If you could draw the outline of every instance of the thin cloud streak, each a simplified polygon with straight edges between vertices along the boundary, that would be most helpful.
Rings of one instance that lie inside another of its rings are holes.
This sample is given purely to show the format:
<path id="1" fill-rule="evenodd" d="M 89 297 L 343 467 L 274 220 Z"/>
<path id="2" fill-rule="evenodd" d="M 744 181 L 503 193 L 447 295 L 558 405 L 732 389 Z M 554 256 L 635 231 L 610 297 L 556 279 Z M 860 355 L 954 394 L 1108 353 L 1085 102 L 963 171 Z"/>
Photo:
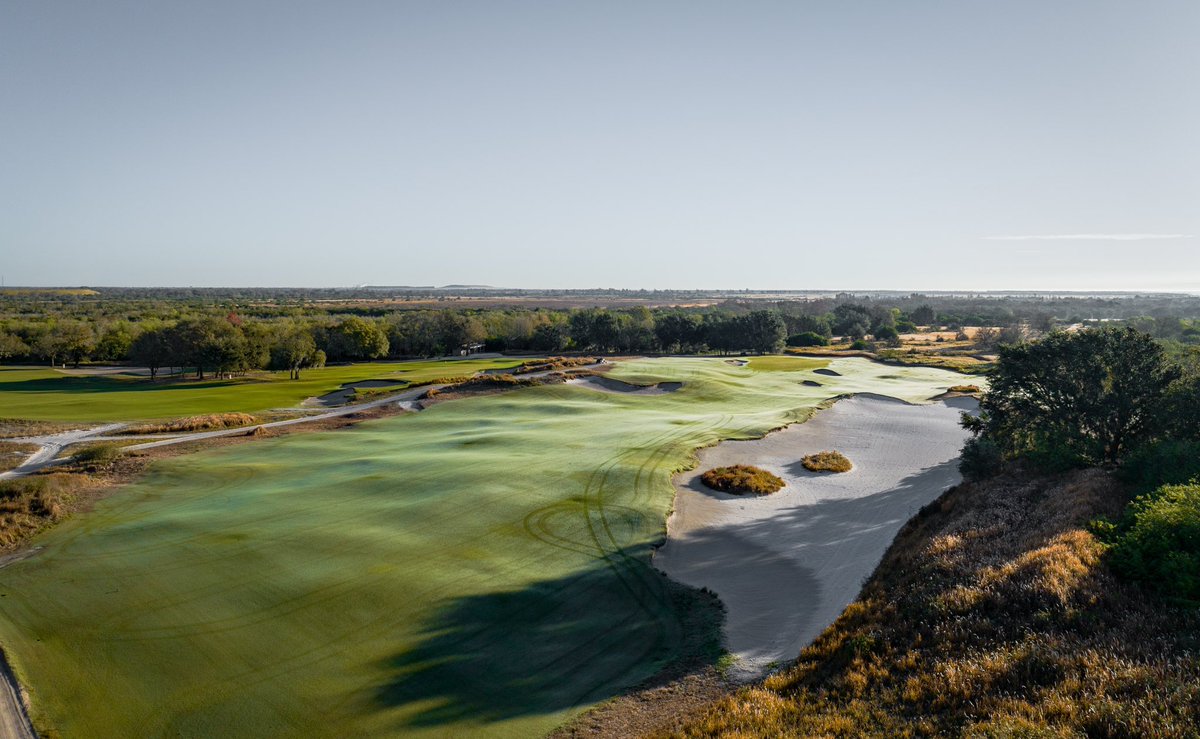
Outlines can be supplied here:
<path id="1" fill-rule="evenodd" d="M 1047 241 L 1078 240 L 1099 241 L 1097 240 L 1122 241 L 1173 240 L 1195 238 L 1192 234 L 1121 233 L 1081 233 L 1075 234 L 1012 235 L 990 236 L 982 237 L 986 240 L 1001 241 Z"/>

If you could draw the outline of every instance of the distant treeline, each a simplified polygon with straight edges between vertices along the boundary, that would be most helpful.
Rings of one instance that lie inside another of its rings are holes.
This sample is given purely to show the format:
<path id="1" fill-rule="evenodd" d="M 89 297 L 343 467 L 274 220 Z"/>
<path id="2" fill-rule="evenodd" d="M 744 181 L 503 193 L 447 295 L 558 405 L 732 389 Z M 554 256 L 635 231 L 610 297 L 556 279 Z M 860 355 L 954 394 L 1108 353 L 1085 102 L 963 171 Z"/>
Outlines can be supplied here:
<path id="1" fill-rule="evenodd" d="M 0 297 L 0 361 L 64 363 L 127 361 L 150 367 L 185 367 L 204 372 L 233 373 L 262 369 L 298 371 L 319 362 L 448 355 L 467 350 L 546 352 L 755 353 L 776 351 L 785 345 L 812 346 L 838 336 L 895 344 L 898 334 L 930 326 L 953 330 L 963 326 L 994 326 L 993 343 L 1002 343 L 1069 324 L 1121 320 L 1160 339 L 1200 344 L 1200 299 L 1182 296 L 1073 297 L 940 297 L 919 295 L 878 297 L 842 295 L 802 300 L 729 299 L 715 305 L 556 309 L 522 306 L 519 300 L 511 307 L 411 309 L 381 300 L 329 302 L 320 297 L 331 291 L 281 290 L 208 291 L 124 289 L 95 295 L 19 294 Z"/>

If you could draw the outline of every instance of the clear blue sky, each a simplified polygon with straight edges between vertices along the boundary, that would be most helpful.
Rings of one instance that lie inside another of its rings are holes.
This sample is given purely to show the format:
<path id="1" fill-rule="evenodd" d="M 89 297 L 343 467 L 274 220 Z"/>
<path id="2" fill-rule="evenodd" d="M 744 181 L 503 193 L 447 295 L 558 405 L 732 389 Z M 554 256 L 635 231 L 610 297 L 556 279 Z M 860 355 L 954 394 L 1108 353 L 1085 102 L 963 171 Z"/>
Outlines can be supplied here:
<path id="1" fill-rule="evenodd" d="M 0 4 L 0 269 L 8 284 L 175 285 L 314 285 L 475 283 L 517 287 L 661 287 L 973 289 L 1200 289 L 1200 3 L 1195 0 L 706 2 L 252 2 L 72 2 L 9 0 Z"/>

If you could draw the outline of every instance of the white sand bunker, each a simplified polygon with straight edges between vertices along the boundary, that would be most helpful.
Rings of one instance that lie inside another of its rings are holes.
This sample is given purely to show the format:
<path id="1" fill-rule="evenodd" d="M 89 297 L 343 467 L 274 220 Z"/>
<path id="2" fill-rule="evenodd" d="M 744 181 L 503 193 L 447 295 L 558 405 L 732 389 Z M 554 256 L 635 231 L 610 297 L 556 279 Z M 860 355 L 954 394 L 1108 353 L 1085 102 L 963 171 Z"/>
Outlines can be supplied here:
<path id="1" fill-rule="evenodd" d="M 342 405 L 351 401 L 354 397 L 356 388 L 377 388 L 394 387 L 401 390 L 408 382 L 401 380 L 364 380 L 355 382 L 343 384 L 340 389 L 306 401 L 305 405 L 314 405 L 322 407 L 330 407 Z"/>
<path id="2" fill-rule="evenodd" d="M 579 386 L 602 392 L 611 393 L 643 395 L 660 395 L 676 391 L 682 387 L 682 382 L 663 382 L 652 385 L 637 385 L 602 376 L 588 376 L 569 380 L 567 384 Z"/>
<path id="3" fill-rule="evenodd" d="M 956 460 L 967 433 L 959 426 L 960 411 L 976 409 L 974 400 L 962 398 L 918 406 L 879 396 L 863 395 L 841 400 L 806 422 L 752 441 L 728 441 L 699 452 L 699 467 L 676 476 L 675 510 L 668 522 L 668 541 L 655 555 L 653 564 L 678 581 L 715 591 L 728 609 L 725 631 L 726 646 L 738 659 L 733 674 L 745 680 L 796 657 L 855 597 L 902 525 L 922 507 L 960 480 Z M 787 486 L 776 494 L 754 497 L 736 496 L 711 490 L 700 482 L 699 475 L 709 468 L 742 463 L 761 467 L 783 478 Z M 800 464 L 802 456 L 827 449 L 843 452 L 855 466 L 849 473 L 811 473 Z"/>

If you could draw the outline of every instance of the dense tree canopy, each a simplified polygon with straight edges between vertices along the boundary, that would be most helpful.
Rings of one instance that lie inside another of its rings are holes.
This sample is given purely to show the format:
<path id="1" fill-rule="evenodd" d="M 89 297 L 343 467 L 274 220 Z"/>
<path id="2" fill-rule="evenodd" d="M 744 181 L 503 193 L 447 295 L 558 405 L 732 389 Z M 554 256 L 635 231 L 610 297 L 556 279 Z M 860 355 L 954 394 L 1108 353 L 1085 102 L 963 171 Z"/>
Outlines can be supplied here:
<path id="1" fill-rule="evenodd" d="M 1148 335 L 1130 328 L 1106 328 L 1068 333 L 1056 332 L 1037 342 L 999 346 L 999 359 L 989 375 L 989 389 L 982 400 L 980 417 L 966 420 L 967 427 L 988 443 L 995 445 L 1003 455 L 1048 454 L 1083 463 L 1116 462 L 1135 445 L 1152 436 L 1169 387 L 1180 374 L 1167 360 L 1161 346 Z"/>

